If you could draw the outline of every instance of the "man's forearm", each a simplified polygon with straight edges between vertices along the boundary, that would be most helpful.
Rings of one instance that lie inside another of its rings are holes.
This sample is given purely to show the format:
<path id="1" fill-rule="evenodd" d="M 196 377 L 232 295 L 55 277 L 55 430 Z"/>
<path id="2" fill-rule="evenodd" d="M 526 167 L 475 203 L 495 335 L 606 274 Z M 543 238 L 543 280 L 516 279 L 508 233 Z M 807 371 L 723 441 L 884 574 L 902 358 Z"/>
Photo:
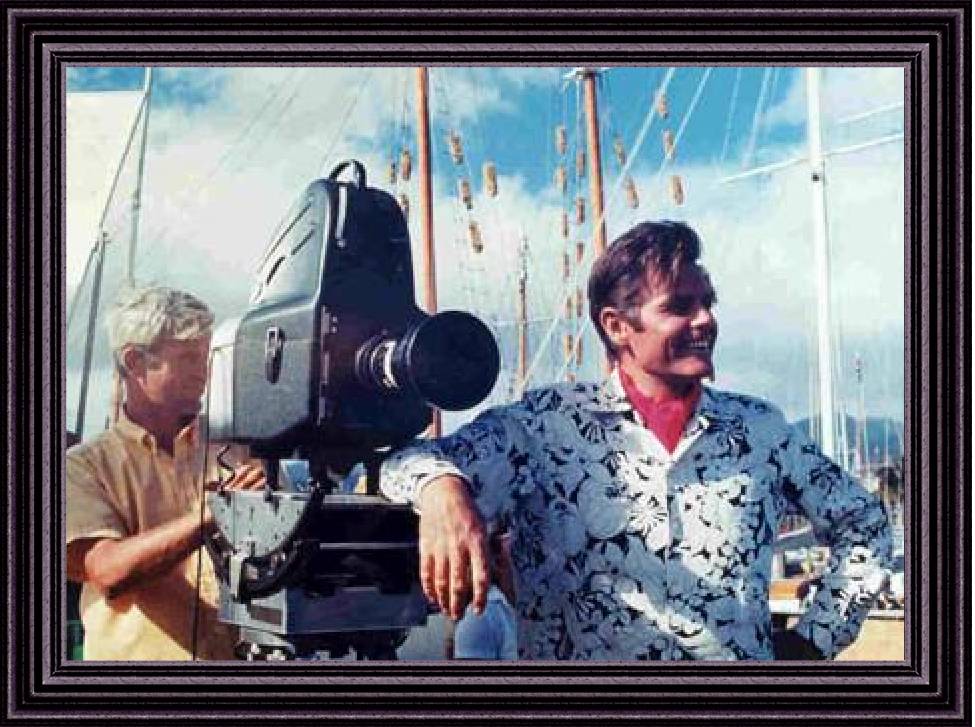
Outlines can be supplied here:
<path id="1" fill-rule="evenodd" d="M 169 570 L 182 561 L 202 544 L 204 535 L 213 528 L 211 518 L 202 519 L 198 512 L 188 514 L 139 534 L 119 539 L 101 539 L 93 543 L 83 555 L 84 580 L 92 583 L 110 595 L 116 595 L 131 587 Z"/>

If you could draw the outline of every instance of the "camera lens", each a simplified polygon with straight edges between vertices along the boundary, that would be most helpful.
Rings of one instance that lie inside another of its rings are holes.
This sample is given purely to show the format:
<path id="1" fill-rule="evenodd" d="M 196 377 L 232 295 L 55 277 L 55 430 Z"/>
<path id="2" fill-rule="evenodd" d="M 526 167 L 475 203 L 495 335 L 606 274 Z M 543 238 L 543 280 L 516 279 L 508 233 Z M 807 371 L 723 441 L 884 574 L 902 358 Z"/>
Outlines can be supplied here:
<path id="1" fill-rule="evenodd" d="M 428 318 L 407 333 L 400 348 L 405 371 L 418 394 L 425 400 L 441 409 L 450 410 L 463 410 L 476 405 L 488 395 L 496 382 L 500 366 L 500 356 L 497 345 L 489 329 L 474 316 L 460 311 L 447 311 Z"/>
<path id="2" fill-rule="evenodd" d="M 398 340 L 388 335 L 376 336 L 361 347 L 356 358 L 356 378 L 365 386 L 388 393 L 407 392 L 438 408 L 446 410 L 462 410 L 474 406 L 488 395 L 496 382 L 500 366 L 500 356 L 497 345 L 489 329 L 476 317 L 460 311 L 447 311 L 428 317 L 410 326 Z"/>
<path id="3" fill-rule="evenodd" d="M 381 338 L 374 342 L 372 346 L 368 348 L 365 358 L 365 363 L 368 373 L 367 378 L 375 387 L 385 391 L 394 391 L 400 388 L 393 373 L 392 364 L 397 340 L 390 338 Z"/>

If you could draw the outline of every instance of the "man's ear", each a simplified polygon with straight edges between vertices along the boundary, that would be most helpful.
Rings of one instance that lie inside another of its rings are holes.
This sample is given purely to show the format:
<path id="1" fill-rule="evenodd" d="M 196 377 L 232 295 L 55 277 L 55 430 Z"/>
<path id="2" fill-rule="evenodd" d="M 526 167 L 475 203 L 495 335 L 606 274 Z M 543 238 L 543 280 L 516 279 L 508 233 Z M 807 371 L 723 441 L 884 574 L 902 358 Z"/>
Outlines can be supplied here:
<path id="1" fill-rule="evenodd" d="M 126 345 L 119 351 L 119 363 L 124 373 L 124 378 L 133 377 L 137 377 L 144 373 L 146 368 L 145 356 L 143 352 L 133 345 Z"/>
<path id="2" fill-rule="evenodd" d="M 632 326 L 622 313 L 617 309 L 610 307 L 605 307 L 600 310 L 598 317 L 600 325 L 607 336 L 613 344 L 614 348 L 618 349 L 626 345 L 628 341 Z"/>

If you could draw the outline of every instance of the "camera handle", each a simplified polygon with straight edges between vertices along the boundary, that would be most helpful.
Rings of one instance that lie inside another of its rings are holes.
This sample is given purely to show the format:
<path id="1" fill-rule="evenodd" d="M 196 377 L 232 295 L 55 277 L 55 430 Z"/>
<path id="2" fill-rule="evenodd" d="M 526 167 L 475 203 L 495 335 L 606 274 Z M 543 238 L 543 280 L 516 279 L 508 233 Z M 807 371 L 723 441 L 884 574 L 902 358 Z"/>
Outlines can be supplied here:
<path id="1" fill-rule="evenodd" d="M 358 160 L 346 160 L 336 165 L 328 176 L 328 180 L 332 181 L 336 181 L 339 176 L 345 169 L 351 165 L 353 170 L 353 178 L 354 184 L 357 189 L 362 189 L 366 187 L 366 174 L 364 166 Z"/>

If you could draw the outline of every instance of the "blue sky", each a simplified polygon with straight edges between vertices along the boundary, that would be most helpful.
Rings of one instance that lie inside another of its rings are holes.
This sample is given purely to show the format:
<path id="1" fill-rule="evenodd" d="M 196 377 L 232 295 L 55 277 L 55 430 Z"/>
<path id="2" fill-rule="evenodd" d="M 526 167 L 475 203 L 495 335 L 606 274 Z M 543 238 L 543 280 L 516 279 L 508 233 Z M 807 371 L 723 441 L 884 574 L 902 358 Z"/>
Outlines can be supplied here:
<path id="1" fill-rule="evenodd" d="M 722 156 L 729 161 L 744 161 L 758 101 L 765 84 L 764 110 L 780 110 L 758 118 L 757 141 L 750 163 L 758 164 L 770 161 L 769 152 L 782 145 L 803 143 L 805 136 L 804 118 L 780 111 L 801 78 L 801 69 L 785 67 L 713 67 L 686 132 L 695 142 L 681 148 L 682 159 L 691 162 L 717 162 Z M 486 102 L 478 125 L 499 130 L 490 137 L 492 158 L 502 167 L 522 169 L 533 186 L 548 184 L 547 170 L 538 155 L 540 145 L 548 150 L 550 133 L 540 137 L 541 125 L 537 124 L 520 134 L 511 110 L 516 109 L 518 119 L 546 120 L 548 128 L 562 122 L 571 129 L 579 122 L 574 88 L 566 88 L 563 79 L 569 68 L 548 68 L 535 71 L 550 81 L 542 93 L 538 89 L 539 83 L 526 82 L 522 89 L 508 80 L 505 91 L 515 90 L 518 96 L 495 103 Z M 647 107 L 668 69 L 620 68 L 599 77 L 600 114 L 604 122 L 605 143 L 618 133 L 631 142 L 643 121 Z M 153 91 L 158 106 L 185 110 L 186 114 L 202 110 L 220 98 L 227 77 L 212 69 L 173 69 L 155 79 Z M 144 79 L 143 67 L 72 67 L 67 73 L 68 92 L 141 90 Z M 668 86 L 668 101 L 677 113 L 689 104 L 705 71 L 704 67 L 687 67 L 676 70 L 676 80 Z M 475 85 L 497 82 L 496 68 L 453 68 L 440 71 Z M 401 135 L 400 118 L 392 118 L 388 127 L 372 138 L 377 145 L 398 140 Z M 879 89 L 877 98 L 887 104 L 893 98 L 890 87 Z M 898 115 L 887 114 L 887 128 L 901 127 Z M 869 77 L 871 69 L 859 69 Z M 436 92 L 436 71 L 432 83 Z"/>
<path id="2" fill-rule="evenodd" d="M 801 164 L 728 184 L 722 179 L 759 165 L 801 158 L 807 152 L 804 70 L 793 68 L 612 68 L 601 75 L 599 89 L 609 237 L 644 218 L 684 219 L 700 232 L 721 300 L 717 384 L 772 398 L 793 418 L 808 414 L 813 302 L 808 169 Z M 410 196 L 416 210 L 416 178 L 390 185 L 383 178 L 386 165 L 404 143 L 415 152 L 412 68 L 227 68 L 157 68 L 154 79 L 136 276 L 196 289 L 225 318 L 245 306 L 255 263 L 279 219 L 304 186 L 344 157 L 357 157 L 366 164 L 371 184 Z M 519 238 L 528 237 L 532 344 L 538 358 L 536 385 L 558 372 L 565 326 L 557 321 L 564 297 L 558 217 L 577 193 L 587 195 L 588 180 L 573 180 L 571 155 L 578 143 L 578 86 L 561 78 L 569 68 L 451 68 L 430 71 L 436 231 L 441 307 L 469 308 L 495 326 L 511 370 L 512 300 L 517 267 Z M 855 400 L 849 369 L 855 352 L 868 363 L 868 412 L 900 417 L 903 410 L 903 140 L 903 76 L 900 68 L 824 68 L 822 94 L 825 149 L 840 150 L 883 137 L 891 141 L 829 158 L 827 170 L 835 313 L 844 402 Z M 93 92 L 141 90 L 142 68 L 69 68 L 68 73 L 68 281 L 71 288 L 80 277 L 97 221 L 98 191 L 88 200 L 71 189 L 103 189 L 121 151 L 107 142 L 92 144 L 97 131 L 124 120 Z M 642 204 L 632 211 L 615 190 L 620 170 L 611 150 L 614 133 L 627 145 Z M 563 198 L 551 186 L 555 166 L 554 127 L 563 122 L 569 129 L 570 194 Z M 467 160 L 460 167 L 451 162 L 444 139 L 451 128 L 462 133 Z M 486 160 L 497 164 L 499 197 L 484 196 L 479 171 Z M 599 355 L 595 337 L 587 333 L 583 377 L 598 374 Z M 467 224 L 474 219 L 485 237 L 485 253 L 474 256 L 466 241 Z M 672 174 L 681 175 L 687 198 L 681 207 L 671 204 L 665 188 Z M 475 190 L 474 211 L 466 211 L 456 199 L 459 179 L 468 177 Z M 675 161 L 665 161 L 661 140 L 664 129 L 680 133 Z M 653 96 L 667 78 L 668 119 L 653 115 Z M 127 204 L 123 199 L 109 218 L 118 236 L 126 234 Z M 591 218 L 573 227 L 570 242 L 590 239 Z"/>

